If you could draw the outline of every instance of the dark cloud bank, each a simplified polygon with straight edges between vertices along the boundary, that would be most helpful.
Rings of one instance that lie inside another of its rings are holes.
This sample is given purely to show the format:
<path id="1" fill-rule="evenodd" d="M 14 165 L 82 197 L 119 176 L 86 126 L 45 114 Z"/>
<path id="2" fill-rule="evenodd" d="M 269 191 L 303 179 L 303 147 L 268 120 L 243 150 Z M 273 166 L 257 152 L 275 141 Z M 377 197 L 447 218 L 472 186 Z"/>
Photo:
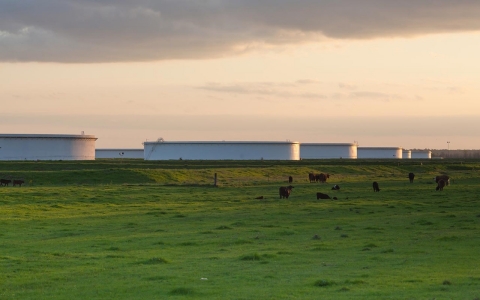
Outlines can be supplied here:
<path id="1" fill-rule="evenodd" d="M 366 39 L 388 37 L 408 37 L 423 34 L 480 30 L 480 1 L 475 0 L 279 0 L 41 0 L 0 0 L 0 61 L 104 62 L 125 61 L 143 61 L 169 59 L 196 59 L 218 57 L 240 53 L 260 44 L 284 45 L 319 40 L 323 37 L 338 39 Z"/>

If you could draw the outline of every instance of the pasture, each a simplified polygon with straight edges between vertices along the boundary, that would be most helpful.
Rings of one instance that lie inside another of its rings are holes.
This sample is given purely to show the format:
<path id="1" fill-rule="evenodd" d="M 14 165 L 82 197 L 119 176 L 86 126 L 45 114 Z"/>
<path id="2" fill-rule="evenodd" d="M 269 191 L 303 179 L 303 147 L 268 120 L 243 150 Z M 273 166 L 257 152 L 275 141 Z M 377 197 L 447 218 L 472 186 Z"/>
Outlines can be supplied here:
<path id="1" fill-rule="evenodd" d="M 25 179 L 23 187 L 0 187 L 0 299 L 472 299 L 480 298 L 480 161 L 426 160 L 393 161 L 389 160 L 307 160 L 292 162 L 246 161 L 177 161 L 157 162 L 138 160 L 99 160 L 82 162 L 0 162 L 0 174 Z M 437 192 L 432 177 L 447 173 L 454 181 L 441 192 Z M 309 183 L 308 172 L 324 172 L 332 174 L 327 183 Z M 288 185 L 288 176 L 292 176 L 294 188 L 289 199 L 279 199 L 278 187 Z M 316 200 L 316 192 L 337 196 L 338 200 Z M 372 181 L 378 181 L 381 191 L 373 193 Z M 415 172 L 414 184 L 409 183 L 408 172 Z M 218 174 L 218 187 L 213 187 L 214 172 Z M 330 190 L 334 183 L 342 188 L 338 191 Z"/>

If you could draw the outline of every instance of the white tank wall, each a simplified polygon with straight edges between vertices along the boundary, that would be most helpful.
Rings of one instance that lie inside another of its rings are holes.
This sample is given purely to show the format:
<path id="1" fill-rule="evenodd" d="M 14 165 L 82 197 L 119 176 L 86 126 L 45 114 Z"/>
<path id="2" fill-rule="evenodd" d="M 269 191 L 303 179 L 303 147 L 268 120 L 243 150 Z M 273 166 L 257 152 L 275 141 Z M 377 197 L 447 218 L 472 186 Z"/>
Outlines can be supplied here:
<path id="1" fill-rule="evenodd" d="M 300 160 L 300 144 L 297 142 L 144 142 L 144 150 L 145 160 L 176 160 L 180 159 L 193 160 L 290 160 Z"/>
<path id="2" fill-rule="evenodd" d="M 431 153 L 433 153 L 429 150 L 423 150 L 415 151 L 417 150 L 412 150 L 411 153 L 411 158 L 414 159 L 431 159 Z"/>
<path id="3" fill-rule="evenodd" d="M 98 139 L 91 135 L 47 135 L 37 134 L 33 135 L 25 134 L 0 134 L 0 160 L 95 160 L 95 141 Z"/>
<path id="4" fill-rule="evenodd" d="M 402 153 L 402 158 L 405 159 L 411 159 L 411 151 L 409 150 L 403 150 Z"/>
<path id="5" fill-rule="evenodd" d="M 139 159 L 144 159 L 144 149 L 96 149 L 95 152 L 95 158 L 98 159 L 111 159 L 118 158 Z"/>
<path id="6" fill-rule="evenodd" d="M 347 143 L 343 144 L 314 143 L 302 143 L 300 146 L 300 157 L 303 159 L 357 159 L 357 145 L 352 143 L 352 144 Z"/>
<path id="7" fill-rule="evenodd" d="M 357 150 L 357 155 L 359 159 L 402 159 L 403 154 L 402 153 L 402 148 L 400 147 L 358 147 Z"/>

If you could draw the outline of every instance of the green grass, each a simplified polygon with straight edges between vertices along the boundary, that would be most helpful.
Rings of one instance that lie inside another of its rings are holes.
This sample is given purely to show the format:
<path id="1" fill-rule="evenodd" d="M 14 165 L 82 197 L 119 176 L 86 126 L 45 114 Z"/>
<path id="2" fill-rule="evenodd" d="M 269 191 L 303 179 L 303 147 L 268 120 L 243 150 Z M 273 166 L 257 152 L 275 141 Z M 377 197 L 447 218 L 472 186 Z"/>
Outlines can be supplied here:
<path id="1" fill-rule="evenodd" d="M 469 299 L 480 298 L 480 193 L 480 161 L 410 161 L 338 160 L 286 162 L 282 161 L 178 161 L 154 162 L 139 160 L 101 160 L 92 162 L 0 162 L 0 176 L 23 177 L 27 184 L 21 187 L 0 187 L 0 299 Z M 436 192 L 432 177 L 446 173 L 455 181 L 442 192 Z M 294 176 L 294 189 L 289 200 L 278 199 L 278 186 L 287 184 L 288 175 Z M 308 184 L 308 172 L 326 172 L 333 174 L 328 184 Z M 338 200 L 316 200 L 316 191 L 337 196 Z M 373 194 L 372 181 L 379 181 L 381 192 Z M 408 171 L 416 174 L 415 182 L 410 184 L 407 177 Z M 219 187 L 213 187 L 213 173 L 218 175 Z M 333 184 L 340 184 L 341 191 L 329 190 Z"/>

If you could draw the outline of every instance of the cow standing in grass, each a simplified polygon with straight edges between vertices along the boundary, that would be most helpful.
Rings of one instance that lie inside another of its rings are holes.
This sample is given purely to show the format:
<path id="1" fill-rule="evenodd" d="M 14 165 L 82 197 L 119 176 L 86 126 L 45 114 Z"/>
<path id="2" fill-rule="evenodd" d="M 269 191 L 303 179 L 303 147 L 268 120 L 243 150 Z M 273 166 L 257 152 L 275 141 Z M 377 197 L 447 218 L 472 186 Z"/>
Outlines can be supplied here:
<path id="1" fill-rule="evenodd" d="M 415 175 L 414 173 L 409 173 L 408 177 L 410 181 L 410 183 L 413 183 Z"/>
<path id="2" fill-rule="evenodd" d="M 0 179 L 0 186 L 8 186 L 12 181 L 8 179 Z"/>
<path id="3" fill-rule="evenodd" d="M 437 184 L 436 191 L 443 191 L 444 186 L 445 188 L 446 182 L 444 180 L 440 179 Z"/>
<path id="4" fill-rule="evenodd" d="M 323 183 L 325 183 L 330 176 L 327 172 L 327 174 L 321 173 L 316 175 L 316 181 Z"/>
<path id="5" fill-rule="evenodd" d="M 378 182 L 374 181 L 376 182 L 373 182 L 373 188 L 374 192 L 378 192 L 380 191 Z"/>
<path id="6" fill-rule="evenodd" d="M 309 173 L 309 182 L 312 183 L 316 181 L 316 175 L 313 173 Z"/>
<path id="7" fill-rule="evenodd" d="M 443 180 L 444 181 L 446 186 L 448 186 L 450 183 L 450 177 L 446 175 L 439 175 L 441 176 L 437 176 L 434 178 L 436 183 L 438 184 L 440 180 Z"/>
<path id="8" fill-rule="evenodd" d="M 290 185 L 290 186 L 283 187 L 283 186 L 279 188 L 279 193 L 280 199 L 284 199 L 282 198 L 288 199 L 292 190 L 294 187 Z"/>

